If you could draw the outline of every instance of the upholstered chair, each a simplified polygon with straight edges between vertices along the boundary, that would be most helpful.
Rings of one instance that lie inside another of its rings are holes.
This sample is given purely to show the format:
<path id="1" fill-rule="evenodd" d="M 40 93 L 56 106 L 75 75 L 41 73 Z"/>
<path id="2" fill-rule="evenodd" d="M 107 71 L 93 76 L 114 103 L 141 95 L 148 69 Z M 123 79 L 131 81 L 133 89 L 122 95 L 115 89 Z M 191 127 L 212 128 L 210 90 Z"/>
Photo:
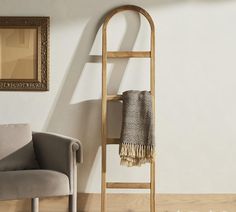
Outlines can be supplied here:
<path id="1" fill-rule="evenodd" d="M 82 162 L 82 151 L 80 142 L 78 140 L 54 134 L 33 132 L 32 133 L 28 124 L 14 124 L 9 125 L 0 125 L 0 200 L 8 200 L 28 198 L 32 198 L 32 212 L 39 212 L 39 198 L 42 197 L 69 196 L 69 212 L 76 212 L 77 208 L 77 162 Z"/>

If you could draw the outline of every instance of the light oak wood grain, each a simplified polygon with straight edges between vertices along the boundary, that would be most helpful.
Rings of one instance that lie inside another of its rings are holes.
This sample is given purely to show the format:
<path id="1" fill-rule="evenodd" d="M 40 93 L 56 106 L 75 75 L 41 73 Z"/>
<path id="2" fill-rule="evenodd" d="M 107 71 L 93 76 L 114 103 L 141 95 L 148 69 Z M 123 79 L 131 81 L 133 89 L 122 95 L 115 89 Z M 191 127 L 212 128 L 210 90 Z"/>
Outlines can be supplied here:
<path id="1" fill-rule="evenodd" d="M 122 95 L 108 95 L 107 98 L 107 100 L 113 101 L 122 100 Z"/>
<path id="2" fill-rule="evenodd" d="M 113 183 L 108 183 L 106 184 L 107 188 L 113 188 L 128 189 L 150 189 L 150 183 L 125 183 L 115 182 L 111 182 Z"/>
<path id="3" fill-rule="evenodd" d="M 150 58 L 151 56 L 151 52 L 149 51 L 117 51 L 119 52 L 114 51 L 111 51 L 107 52 L 108 59 L 109 58 Z"/>
<path id="4" fill-rule="evenodd" d="M 107 144 L 119 144 L 120 143 L 120 139 L 118 138 L 108 138 L 107 140 Z"/>
<path id="5" fill-rule="evenodd" d="M 134 189 L 143 188 L 143 184 L 144 185 L 150 189 L 150 211 L 155 212 L 155 160 L 150 165 L 150 184 L 146 185 L 147 184 L 133 183 L 132 184 L 126 183 L 106 183 L 106 162 L 107 158 L 106 151 L 107 151 L 106 144 L 117 144 L 118 139 L 111 139 L 107 137 L 107 101 L 118 101 L 122 100 L 122 96 L 115 94 L 111 95 L 107 95 L 107 58 L 135 58 L 133 57 L 141 58 L 150 58 L 150 90 L 152 98 L 153 116 L 155 115 L 155 26 L 153 21 L 151 17 L 147 11 L 137 6 L 131 5 L 126 5 L 124 6 L 118 7 L 110 11 L 106 16 L 103 24 L 102 31 L 102 127 L 101 131 L 102 149 L 102 165 L 101 188 L 101 212 L 106 212 L 107 210 L 106 188 L 114 189 L 127 187 Z M 151 29 L 150 42 L 150 51 L 107 51 L 107 26 L 111 18 L 116 14 L 124 11 L 134 11 L 142 15 L 146 18 L 149 23 Z"/>
<path id="6" fill-rule="evenodd" d="M 157 194 L 156 197 L 156 210 L 159 212 L 236 212 L 236 194 Z M 149 212 L 149 194 L 107 194 L 107 212 Z M 100 212 L 100 198 L 101 198 L 100 194 L 78 194 L 78 212 Z M 40 212 L 68 212 L 67 205 L 68 197 L 58 197 L 56 198 L 48 198 L 40 199 Z M 14 200 L 12 201 L 0 201 L 0 212 L 30 212 L 30 200 Z"/>

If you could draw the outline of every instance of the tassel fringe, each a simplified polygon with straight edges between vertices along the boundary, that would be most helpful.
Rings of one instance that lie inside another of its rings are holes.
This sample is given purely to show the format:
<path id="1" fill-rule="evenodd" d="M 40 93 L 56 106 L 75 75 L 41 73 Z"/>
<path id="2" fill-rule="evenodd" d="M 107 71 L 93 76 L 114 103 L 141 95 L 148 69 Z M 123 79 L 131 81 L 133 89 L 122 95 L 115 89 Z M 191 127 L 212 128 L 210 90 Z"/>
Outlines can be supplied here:
<path id="1" fill-rule="evenodd" d="M 124 166 L 130 167 L 133 166 L 141 166 L 142 164 L 149 163 L 153 161 L 155 157 L 155 147 L 152 145 L 133 144 L 127 143 L 122 143 L 120 147 L 120 156 L 121 160 L 120 164 Z"/>

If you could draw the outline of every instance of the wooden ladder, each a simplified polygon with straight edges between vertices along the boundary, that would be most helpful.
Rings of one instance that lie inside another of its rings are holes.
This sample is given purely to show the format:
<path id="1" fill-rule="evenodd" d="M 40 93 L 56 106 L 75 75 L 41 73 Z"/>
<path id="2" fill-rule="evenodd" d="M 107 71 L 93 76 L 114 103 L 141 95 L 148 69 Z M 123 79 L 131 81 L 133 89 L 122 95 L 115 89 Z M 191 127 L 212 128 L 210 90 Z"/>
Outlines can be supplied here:
<path id="1" fill-rule="evenodd" d="M 143 9 L 137 6 L 131 5 L 126 5 L 114 9 L 108 13 L 103 24 L 102 33 L 102 134 L 101 132 L 102 140 L 102 166 L 101 199 L 101 212 L 106 212 L 106 189 L 150 189 L 150 211 L 155 212 L 155 162 L 153 161 L 150 165 L 150 183 L 141 183 L 107 182 L 106 179 L 106 145 L 111 144 L 119 144 L 119 139 L 115 138 L 107 138 L 107 101 L 118 101 L 122 100 L 122 95 L 107 95 L 107 58 L 150 58 L 150 90 L 152 97 L 153 114 L 155 114 L 155 28 L 154 23 L 150 15 Z M 123 11 L 129 11 L 127 10 L 135 11 L 143 15 L 147 19 L 149 23 L 151 28 L 150 51 L 107 51 L 107 26 L 110 19 L 116 14 Z"/>

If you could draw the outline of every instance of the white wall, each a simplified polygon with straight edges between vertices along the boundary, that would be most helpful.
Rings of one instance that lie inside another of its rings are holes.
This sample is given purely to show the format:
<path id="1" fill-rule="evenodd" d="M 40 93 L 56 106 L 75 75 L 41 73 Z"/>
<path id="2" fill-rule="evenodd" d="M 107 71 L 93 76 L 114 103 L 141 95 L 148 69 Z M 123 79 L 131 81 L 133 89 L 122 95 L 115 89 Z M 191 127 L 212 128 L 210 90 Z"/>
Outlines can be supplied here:
<path id="1" fill-rule="evenodd" d="M 236 168 L 234 164 L 236 149 L 235 138 L 236 103 L 235 92 L 236 62 L 235 58 L 236 50 L 236 2 L 232 0 L 184 0 L 133 0 L 132 3 L 141 6 L 151 13 L 157 27 L 157 72 L 156 76 L 157 88 L 157 145 L 158 149 L 157 170 L 157 191 L 163 193 L 231 193 L 236 192 Z M 33 92 L 0 92 L 0 123 L 28 122 L 32 124 L 33 129 L 60 133 L 81 139 L 84 146 L 84 164 L 79 166 L 79 180 L 78 191 L 83 192 L 100 192 L 100 131 L 101 65 L 99 57 L 91 56 L 101 53 L 101 33 L 99 29 L 103 15 L 116 6 L 122 5 L 131 2 L 127 0 L 112 1 L 108 0 L 89 0 L 85 1 L 79 0 L 39 0 L 0 0 L 0 16 L 11 15 L 44 15 L 51 16 L 50 69 L 50 91 L 41 93 Z M 119 49 L 143 49 L 148 48 L 147 31 L 147 24 L 135 14 L 126 14 L 115 17 L 111 25 L 110 46 Z M 141 89 L 148 89 L 148 61 L 144 60 L 140 62 L 136 60 L 115 62 L 113 59 L 109 65 L 109 90 L 113 93 L 132 88 Z M 119 167 L 118 148 L 112 147 L 109 152 L 108 173 L 108 180 L 122 180 L 145 181 L 147 177 L 148 167 L 131 169 Z M 118 134 L 120 109 L 120 104 L 113 104 L 110 109 L 115 115 L 110 124 L 110 134 Z"/>

